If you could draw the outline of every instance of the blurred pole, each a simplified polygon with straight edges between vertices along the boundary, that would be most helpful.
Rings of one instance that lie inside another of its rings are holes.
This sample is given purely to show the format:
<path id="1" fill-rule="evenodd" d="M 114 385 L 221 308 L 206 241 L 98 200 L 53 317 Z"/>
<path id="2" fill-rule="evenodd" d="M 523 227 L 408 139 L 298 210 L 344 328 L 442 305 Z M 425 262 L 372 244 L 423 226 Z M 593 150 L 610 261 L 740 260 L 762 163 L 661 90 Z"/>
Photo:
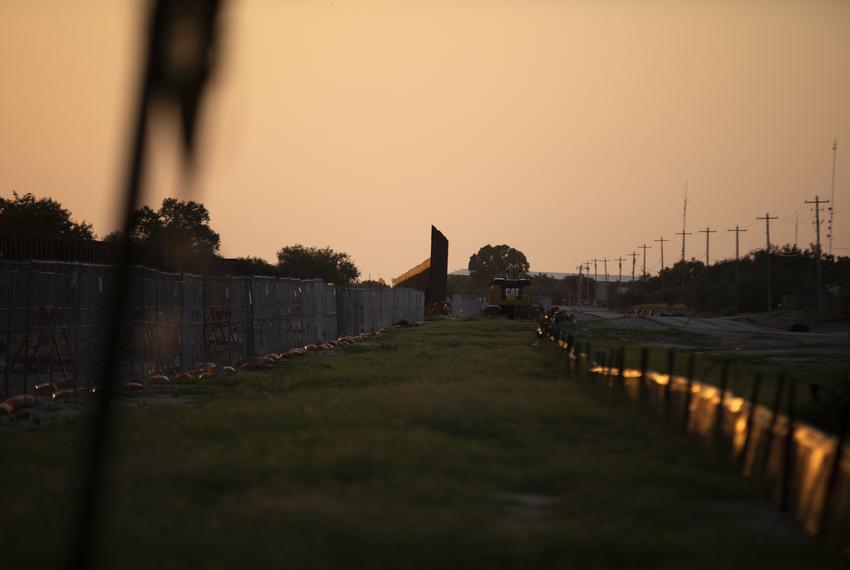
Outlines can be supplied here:
<path id="1" fill-rule="evenodd" d="M 193 146 L 193 136 L 201 95 L 211 67 L 216 22 L 221 0 L 158 0 L 152 6 L 147 25 L 142 77 L 130 143 L 123 198 L 119 197 L 122 232 L 119 237 L 116 280 L 107 300 L 109 308 L 106 350 L 97 375 L 99 389 L 96 394 L 89 451 L 88 475 L 83 482 L 76 537 L 70 561 L 70 568 L 95 568 L 95 537 L 102 508 L 105 478 L 111 432 L 112 412 L 111 400 L 121 360 L 121 324 L 125 317 L 129 286 L 134 212 L 141 203 L 142 176 L 145 158 L 145 140 L 150 108 L 155 95 L 161 96 L 161 101 L 178 108 L 184 153 L 184 166 L 189 167 Z"/>

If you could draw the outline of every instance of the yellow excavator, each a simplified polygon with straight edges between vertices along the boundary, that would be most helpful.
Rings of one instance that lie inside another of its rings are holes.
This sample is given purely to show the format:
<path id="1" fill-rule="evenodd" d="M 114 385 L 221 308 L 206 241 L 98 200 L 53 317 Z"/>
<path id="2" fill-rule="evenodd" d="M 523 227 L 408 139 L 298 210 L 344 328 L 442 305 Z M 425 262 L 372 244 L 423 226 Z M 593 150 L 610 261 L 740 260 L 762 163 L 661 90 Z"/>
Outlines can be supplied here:
<path id="1" fill-rule="evenodd" d="M 485 307 L 484 312 L 485 316 L 494 317 L 504 316 L 515 319 L 532 319 L 538 316 L 539 308 L 535 303 L 531 281 L 528 277 L 523 276 L 521 272 L 512 266 L 509 266 L 505 277 L 495 277 L 490 280 L 488 292 L 488 303 Z"/>

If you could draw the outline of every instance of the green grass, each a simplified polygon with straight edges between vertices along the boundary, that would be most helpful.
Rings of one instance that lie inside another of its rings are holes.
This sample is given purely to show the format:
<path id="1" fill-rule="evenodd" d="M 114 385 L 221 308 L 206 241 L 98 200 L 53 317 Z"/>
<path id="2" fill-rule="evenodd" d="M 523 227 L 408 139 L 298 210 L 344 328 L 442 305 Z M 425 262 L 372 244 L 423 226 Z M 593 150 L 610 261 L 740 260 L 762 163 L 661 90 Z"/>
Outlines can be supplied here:
<path id="1" fill-rule="evenodd" d="M 548 343 L 531 349 L 532 327 L 526 323 L 484 320 L 443 322 L 402 330 L 333 355 L 290 361 L 272 371 L 239 375 L 214 386 L 180 388 L 197 400 L 191 404 L 122 408 L 97 556 L 107 568 L 267 567 L 304 568 L 840 568 L 847 560 L 803 533 L 796 524 L 761 499 L 751 482 L 735 477 L 698 442 L 669 431 L 652 419 L 641 417 L 628 404 L 607 401 L 567 380 Z M 0 443 L 0 539 L 4 568 L 45 568 L 61 566 L 69 548 L 87 420 L 79 419 L 32 432 L 6 435 Z"/>

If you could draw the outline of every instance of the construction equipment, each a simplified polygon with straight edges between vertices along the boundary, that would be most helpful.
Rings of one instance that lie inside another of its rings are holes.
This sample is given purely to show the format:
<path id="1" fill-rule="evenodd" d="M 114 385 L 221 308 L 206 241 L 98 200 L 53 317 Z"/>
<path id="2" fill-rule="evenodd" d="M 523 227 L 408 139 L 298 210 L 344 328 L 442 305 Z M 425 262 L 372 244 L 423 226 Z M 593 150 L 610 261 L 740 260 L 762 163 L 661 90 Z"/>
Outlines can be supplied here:
<path id="1" fill-rule="evenodd" d="M 505 277 L 495 277 L 491 279 L 488 292 L 488 304 L 484 310 L 485 316 L 495 317 L 502 316 L 515 319 L 533 319 L 539 315 L 540 307 L 535 304 L 531 280 L 521 274 L 510 266 Z"/>

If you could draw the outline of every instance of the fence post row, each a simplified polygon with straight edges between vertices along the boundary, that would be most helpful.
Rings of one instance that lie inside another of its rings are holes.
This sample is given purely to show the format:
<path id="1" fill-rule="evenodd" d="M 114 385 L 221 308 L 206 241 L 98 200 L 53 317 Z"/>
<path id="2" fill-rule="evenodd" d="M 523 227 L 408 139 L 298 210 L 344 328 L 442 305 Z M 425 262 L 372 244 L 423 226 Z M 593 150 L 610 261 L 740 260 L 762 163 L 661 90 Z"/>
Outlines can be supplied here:
<path id="1" fill-rule="evenodd" d="M 845 442 L 850 425 L 850 404 L 841 405 L 836 446 L 820 453 L 797 452 L 795 438 L 798 427 L 796 423 L 796 378 L 787 379 L 783 370 L 778 377 L 766 427 L 757 413 L 762 380 L 760 373 L 754 375 L 749 401 L 745 407 L 737 408 L 731 413 L 745 415 L 742 444 L 736 456 L 734 443 L 739 435 L 736 421 L 729 434 L 728 446 L 724 444 L 727 434 L 724 426 L 729 378 L 732 362 L 727 359 L 722 362 L 719 383 L 719 397 L 701 385 L 696 392 L 714 408 L 705 408 L 706 401 L 698 404 L 694 411 L 703 415 L 713 409 L 714 418 L 696 418 L 691 426 L 693 401 L 696 381 L 696 354 L 690 353 L 687 364 L 685 392 L 683 396 L 681 426 L 683 433 L 694 431 L 706 436 L 715 445 L 723 445 L 723 451 L 732 454 L 737 471 L 762 478 L 770 469 L 775 434 L 781 415 L 782 401 L 787 380 L 787 428 L 782 441 L 779 468 L 779 508 L 799 518 L 809 530 L 822 533 L 836 507 L 832 502 L 836 497 L 846 509 L 846 474 L 841 473 Z M 550 336 L 554 341 L 556 357 L 562 345 L 568 357 L 567 376 L 571 375 L 571 366 L 579 377 L 583 374 L 582 359 L 588 359 L 587 377 L 599 379 L 594 384 L 612 391 L 616 390 L 627 396 L 631 393 L 641 409 L 645 409 L 649 391 L 648 380 L 650 353 L 648 346 L 641 349 L 639 374 L 633 392 L 626 388 L 626 347 L 592 351 L 590 341 L 580 342 L 567 335 L 568 341 L 564 344 L 564 331 L 560 330 Z M 669 421 L 672 409 L 675 350 L 667 349 L 668 381 L 659 386 L 653 385 L 654 392 L 663 398 L 662 412 Z M 824 453 L 832 455 L 831 461 L 806 460 L 808 456 L 822 457 Z M 801 477 L 808 482 L 799 490 L 794 489 L 794 482 Z M 817 501 L 819 507 L 810 508 L 797 501 Z M 570 349 L 574 350 L 574 359 L 570 359 Z M 813 480 L 821 487 L 811 487 Z M 815 469 L 816 473 L 800 470 Z M 806 498 L 800 495 L 805 490 Z"/>

